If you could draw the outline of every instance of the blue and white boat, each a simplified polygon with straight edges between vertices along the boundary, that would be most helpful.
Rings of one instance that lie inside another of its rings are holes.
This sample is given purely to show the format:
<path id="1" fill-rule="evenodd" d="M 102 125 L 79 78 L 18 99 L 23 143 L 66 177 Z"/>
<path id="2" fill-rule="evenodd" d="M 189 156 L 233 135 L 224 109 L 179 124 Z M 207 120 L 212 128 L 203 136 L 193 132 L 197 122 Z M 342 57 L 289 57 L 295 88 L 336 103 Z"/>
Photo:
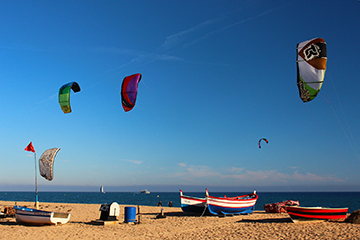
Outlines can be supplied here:
<path id="1" fill-rule="evenodd" d="M 203 213 L 205 208 L 206 202 L 205 196 L 204 198 L 194 197 L 183 195 L 183 191 L 181 189 L 180 191 L 181 207 L 183 211 L 183 212 L 196 213 Z"/>
<path id="2" fill-rule="evenodd" d="M 28 225 L 52 225 L 63 224 L 67 223 L 70 219 L 71 213 L 52 212 L 34 209 L 20 206 L 14 206 L 16 221 L 21 224 Z"/>

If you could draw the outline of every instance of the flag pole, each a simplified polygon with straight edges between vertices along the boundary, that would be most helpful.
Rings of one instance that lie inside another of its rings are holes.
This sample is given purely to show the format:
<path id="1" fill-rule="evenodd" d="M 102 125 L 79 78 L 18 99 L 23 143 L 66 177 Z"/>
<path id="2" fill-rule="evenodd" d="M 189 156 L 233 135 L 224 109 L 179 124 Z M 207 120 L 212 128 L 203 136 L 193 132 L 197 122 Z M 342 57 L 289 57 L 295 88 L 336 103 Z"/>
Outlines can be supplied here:
<path id="1" fill-rule="evenodd" d="M 35 205 L 36 209 L 39 209 L 38 192 L 37 191 L 37 174 L 36 159 L 36 152 L 34 153 L 35 165 Z"/>
<path id="2" fill-rule="evenodd" d="M 36 158 L 36 152 L 32 144 L 32 142 L 30 142 L 24 150 L 27 151 L 33 152 L 34 153 L 35 167 L 35 204 L 34 204 L 37 210 L 38 208 L 39 210 L 38 192 L 37 191 L 37 175 Z"/>

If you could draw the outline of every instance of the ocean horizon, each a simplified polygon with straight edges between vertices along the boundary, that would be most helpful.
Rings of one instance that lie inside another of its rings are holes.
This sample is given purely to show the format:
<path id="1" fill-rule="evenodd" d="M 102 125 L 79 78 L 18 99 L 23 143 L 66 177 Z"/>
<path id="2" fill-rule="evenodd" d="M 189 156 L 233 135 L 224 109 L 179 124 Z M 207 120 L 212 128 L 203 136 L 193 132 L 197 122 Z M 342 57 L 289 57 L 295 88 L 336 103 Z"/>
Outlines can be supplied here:
<path id="1" fill-rule="evenodd" d="M 66 191 L 52 192 L 42 191 L 38 192 L 39 202 L 68 203 L 91 204 L 99 204 L 116 202 L 122 205 L 133 205 L 158 206 L 158 202 L 161 201 L 163 206 L 167 207 L 170 200 L 173 207 L 180 207 L 180 197 L 179 192 L 152 192 L 149 194 L 145 194 L 138 192 L 108 192 L 104 193 L 96 192 L 76 192 Z M 301 206 L 311 207 L 315 207 L 319 206 L 336 208 L 341 207 L 349 207 L 348 213 L 360 209 L 360 192 L 258 192 L 259 198 L 255 206 L 255 210 L 264 210 L 264 204 L 279 202 L 286 200 L 295 200 L 299 201 Z M 35 192 L 26 191 L 22 192 L 12 191 L 0 191 L 0 201 L 13 201 L 14 205 L 18 202 L 35 202 Z M 251 192 L 210 192 L 210 195 L 220 197 L 226 196 L 231 197 L 247 194 Z M 199 197 L 204 197 L 205 192 L 184 192 L 184 195 Z"/>

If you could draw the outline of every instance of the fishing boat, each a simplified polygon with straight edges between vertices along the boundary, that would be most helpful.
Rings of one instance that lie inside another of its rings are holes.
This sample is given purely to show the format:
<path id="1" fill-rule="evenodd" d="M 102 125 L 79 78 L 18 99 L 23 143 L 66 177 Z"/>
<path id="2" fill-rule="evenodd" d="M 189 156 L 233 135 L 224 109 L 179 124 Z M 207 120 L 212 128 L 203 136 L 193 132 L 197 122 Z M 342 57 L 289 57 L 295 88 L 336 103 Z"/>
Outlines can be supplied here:
<path id="1" fill-rule="evenodd" d="M 70 219 L 71 214 L 69 213 L 53 212 L 45 211 L 19 206 L 14 206 L 16 219 L 17 222 L 26 225 L 52 225 L 63 224 L 67 223 Z"/>
<path id="2" fill-rule="evenodd" d="M 143 190 L 141 190 L 140 193 L 146 194 L 150 194 L 150 191 L 149 191 L 145 189 Z"/>
<path id="3" fill-rule="evenodd" d="M 194 197 L 183 195 L 183 191 L 181 189 L 180 192 L 181 207 L 183 211 L 183 212 L 198 213 L 203 213 L 205 208 L 206 202 L 205 196 L 204 198 L 196 197 Z"/>
<path id="4" fill-rule="evenodd" d="M 337 208 L 315 207 L 310 207 L 290 206 L 286 206 L 287 213 L 289 214 L 291 218 L 294 223 L 301 221 L 315 221 L 336 220 L 345 219 L 347 214 L 348 208 Z"/>
<path id="5" fill-rule="evenodd" d="M 255 191 L 250 194 L 233 197 L 228 197 L 226 196 L 222 197 L 218 197 L 210 196 L 206 188 L 206 203 L 210 213 L 214 215 L 228 215 L 247 214 L 251 213 L 255 210 L 255 206 L 258 196 Z"/>
<path id="6" fill-rule="evenodd" d="M 103 186 L 101 186 L 100 189 L 100 193 L 105 193 Z"/>

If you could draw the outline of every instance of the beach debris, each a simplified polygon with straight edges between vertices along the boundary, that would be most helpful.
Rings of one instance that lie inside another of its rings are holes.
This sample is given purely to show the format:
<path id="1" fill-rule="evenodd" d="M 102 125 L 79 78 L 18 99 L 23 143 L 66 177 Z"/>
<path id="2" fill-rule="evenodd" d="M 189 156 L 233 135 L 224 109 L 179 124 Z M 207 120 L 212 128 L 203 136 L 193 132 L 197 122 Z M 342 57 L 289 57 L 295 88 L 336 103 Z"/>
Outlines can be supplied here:
<path id="1" fill-rule="evenodd" d="M 156 216 L 157 220 L 159 218 L 166 218 L 166 216 L 165 216 L 163 208 L 161 208 L 161 212 L 158 214 Z"/>
<path id="2" fill-rule="evenodd" d="M 141 218 L 140 207 L 138 204 L 137 208 L 137 212 L 138 218 L 137 223 L 140 224 L 141 222 Z"/>
<path id="3" fill-rule="evenodd" d="M 12 207 L 4 207 L 4 214 L 13 215 L 15 214 L 15 209 Z"/>
<path id="4" fill-rule="evenodd" d="M 107 221 L 117 221 L 117 218 L 115 217 L 119 216 L 120 212 L 120 208 L 118 203 L 114 202 L 110 203 L 112 204 L 102 204 L 99 210 L 101 211 L 100 220 Z"/>
<path id="5" fill-rule="evenodd" d="M 357 210 L 351 213 L 345 220 L 345 222 L 353 223 L 356 224 L 360 224 L 360 209 L 358 210 Z"/>
<path id="6" fill-rule="evenodd" d="M 15 216 L 15 211 L 13 207 L 4 207 L 4 211 L 2 212 L 0 212 L 0 218 L 16 217 Z"/>
<path id="7" fill-rule="evenodd" d="M 114 202 L 110 203 L 112 204 L 105 204 L 107 203 L 102 204 L 99 210 L 100 211 L 101 211 L 100 219 L 93 221 L 91 221 L 92 224 L 97 225 L 102 225 L 119 224 L 119 220 L 116 217 L 120 215 L 120 208 L 118 203 Z M 67 211 L 71 211 L 71 208 L 70 210 Z"/>
<path id="8" fill-rule="evenodd" d="M 280 202 L 274 203 L 272 203 L 264 205 L 264 208 L 267 213 L 285 213 L 287 212 L 285 208 L 285 206 L 299 206 L 299 201 L 289 200 Z"/>

